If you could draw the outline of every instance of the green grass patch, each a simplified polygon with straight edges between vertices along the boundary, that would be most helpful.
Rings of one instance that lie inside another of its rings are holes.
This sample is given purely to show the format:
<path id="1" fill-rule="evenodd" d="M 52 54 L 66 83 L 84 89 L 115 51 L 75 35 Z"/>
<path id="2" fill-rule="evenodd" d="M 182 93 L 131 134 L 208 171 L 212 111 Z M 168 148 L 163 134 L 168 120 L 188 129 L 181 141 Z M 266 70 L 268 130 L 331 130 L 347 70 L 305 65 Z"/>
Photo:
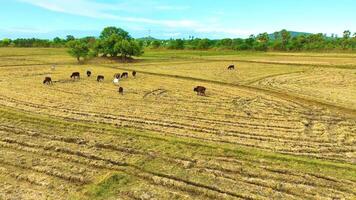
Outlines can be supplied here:
<path id="1" fill-rule="evenodd" d="M 110 173 L 110 174 L 103 178 L 102 180 L 97 183 L 92 184 L 86 187 L 83 192 L 83 197 L 82 195 L 81 199 L 86 199 L 99 200 L 108 199 L 111 197 L 117 196 L 119 192 L 123 191 L 124 189 L 129 187 L 129 186 L 132 182 L 132 178 L 125 174 L 117 173 Z"/>

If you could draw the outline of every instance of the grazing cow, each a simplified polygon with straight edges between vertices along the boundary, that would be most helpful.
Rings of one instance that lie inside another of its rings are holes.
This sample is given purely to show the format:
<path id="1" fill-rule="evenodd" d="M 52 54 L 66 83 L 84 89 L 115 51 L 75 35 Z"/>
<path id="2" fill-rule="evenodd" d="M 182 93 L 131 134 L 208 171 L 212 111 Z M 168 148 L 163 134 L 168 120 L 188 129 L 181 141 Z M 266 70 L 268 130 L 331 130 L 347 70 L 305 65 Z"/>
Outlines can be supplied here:
<path id="1" fill-rule="evenodd" d="M 128 74 L 129 73 L 126 72 L 122 73 L 121 78 L 128 78 Z"/>
<path id="2" fill-rule="evenodd" d="M 115 77 L 113 81 L 114 84 L 118 84 L 119 82 L 119 78 L 117 78 Z"/>
<path id="3" fill-rule="evenodd" d="M 228 68 L 228 70 L 234 70 L 235 68 L 235 66 L 234 65 L 230 65 Z"/>
<path id="4" fill-rule="evenodd" d="M 102 75 L 98 75 L 97 78 L 98 83 L 99 82 L 104 81 L 104 76 Z"/>
<path id="5" fill-rule="evenodd" d="M 46 85 L 52 84 L 52 80 L 51 77 L 45 77 L 45 81 L 44 79 L 43 84 L 48 84 Z"/>
<path id="6" fill-rule="evenodd" d="M 70 78 L 75 79 L 79 79 L 80 77 L 80 73 L 78 72 L 73 72 L 71 76 L 70 77 Z"/>
<path id="7" fill-rule="evenodd" d="M 92 73 L 91 71 L 87 70 L 86 75 L 87 73 L 87 77 L 90 77 Z"/>
<path id="8" fill-rule="evenodd" d="M 119 79 L 120 79 L 121 76 L 120 73 L 116 73 L 115 75 L 114 73 L 114 78 Z"/>
<path id="9" fill-rule="evenodd" d="M 134 77 L 136 77 L 136 73 L 138 72 L 134 71 L 132 73 L 133 78 Z"/>
<path id="10" fill-rule="evenodd" d="M 123 95 L 123 91 L 124 91 L 122 87 L 118 87 L 120 88 L 118 90 L 119 94 Z"/>
<path id="11" fill-rule="evenodd" d="M 196 94 L 202 96 L 207 96 L 205 94 L 206 88 L 202 86 L 198 86 L 194 88 L 194 91 L 198 93 Z"/>

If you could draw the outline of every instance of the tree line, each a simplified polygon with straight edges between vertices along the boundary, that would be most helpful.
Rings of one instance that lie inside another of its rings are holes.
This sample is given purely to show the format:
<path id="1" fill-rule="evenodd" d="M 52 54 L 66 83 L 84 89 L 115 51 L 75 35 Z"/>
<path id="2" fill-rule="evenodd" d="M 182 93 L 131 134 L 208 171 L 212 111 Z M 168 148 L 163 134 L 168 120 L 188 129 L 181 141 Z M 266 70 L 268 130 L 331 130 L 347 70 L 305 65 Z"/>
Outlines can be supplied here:
<path id="1" fill-rule="evenodd" d="M 348 51 L 356 50 L 356 32 L 352 35 L 350 31 L 344 31 L 343 36 L 338 38 L 336 35 L 327 36 L 324 34 L 304 34 L 292 35 L 288 30 L 282 30 L 273 34 L 263 33 L 256 35 L 251 35 L 245 39 L 238 38 L 234 39 L 229 38 L 217 40 L 205 39 L 191 37 L 188 39 L 175 39 L 165 40 L 147 39 L 143 41 L 144 45 L 149 48 L 156 49 L 162 48 L 165 49 L 182 49 L 197 50 L 220 49 L 243 51 L 244 50 L 267 51 L 331 51 L 335 50 Z"/>
<path id="2" fill-rule="evenodd" d="M 114 27 L 107 27 L 101 33 L 99 37 L 88 37 L 77 39 L 70 35 L 63 39 L 58 37 L 52 40 L 38 39 L 34 38 L 28 39 L 17 39 L 13 40 L 7 39 L 0 40 L 0 47 L 56 47 L 61 48 L 66 47 L 70 47 L 70 53 L 78 59 L 87 57 L 98 56 L 120 57 L 124 58 L 141 55 L 144 48 L 159 49 L 174 49 L 179 50 L 181 49 L 198 50 L 221 49 L 243 51 L 244 50 L 267 51 L 334 51 L 332 50 L 349 51 L 356 50 L 356 33 L 352 34 L 349 30 L 344 31 L 342 37 L 338 37 L 335 35 L 327 36 L 324 34 L 304 34 L 292 35 L 288 30 L 282 30 L 271 34 L 263 33 L 256 35 L 252 35 L 245 39 L 237 38 L 233 39 L 229 38 L 216 40 L 204 38 L 206 39 L 190 37 L 187 39 L 176 39 L 162 40 L 151 38 L 135 39 L 130 36 L 128 32 L 120 28 Z"/>
<path id="3" fill-rule="evenodd" d="M 129 59 L 133 56 L 139 56 L 143 54 L 143 49 L 144 47 L 142 43 L 140 43 L 130 36 L 128 32 L 120 28 L 114 27 L 106 27 L 100 34 L 99 38 L 93 37 L 76 38 L 73 36 L 69 35 L 64 39 L 57 37 L 52 40 L 40 39 L 33 38 L 27 39 L 22 38 L 13 40 L 7 39 L 0 40 L 0 47 L 49 47 L 68 48 L 68 53 L 72 56 L 76 58 L 79 62 L 86 59 L 96 57 L 108 57 L 116 59 L 120 59 L 125 60 Z"/>

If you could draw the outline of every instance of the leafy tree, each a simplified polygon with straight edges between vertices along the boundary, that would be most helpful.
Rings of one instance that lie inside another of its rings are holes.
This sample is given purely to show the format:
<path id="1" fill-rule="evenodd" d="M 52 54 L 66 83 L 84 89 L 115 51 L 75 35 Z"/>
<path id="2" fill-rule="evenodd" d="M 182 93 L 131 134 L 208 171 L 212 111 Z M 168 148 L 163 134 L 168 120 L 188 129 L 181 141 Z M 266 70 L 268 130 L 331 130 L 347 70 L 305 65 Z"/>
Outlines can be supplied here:
<path id="1" fill-rule="evenodd" d="M 351 32 L 349 30 L 345 30 L 343 33 L 343 38 L 345 39 L 349 39 L 351 35 Z"/>
<path id="2" fill-rule="evenodd" d="M 291 36 L 290 32 L 286 31 L 288 30 L 283 29 L 280 33 L 282 40 L 282 46 L 283 50 L 287 50 L 287 46 L 291 38 Z"/>
<path id="3" fill-rule="evenodd" d="M 142 48 L 141 47 L 138 42 L 130 40 L 128 40 L 124 39 L 114 45 L 116 46 L 114 47 L 117 52 L 120 53 L 122 59 L 125 60 L 129 57 L 134 56 L 139 56 L 143 54 Z"/>
<path id="4" fill-rule="evenodd" d="M 155 49 L 159 48 L 161 46 L 161 42 L 157 40 L 155 40 L 151 42 L 150 46 Z"/>
<path id="5" fill-rule="evenodd" d="M 210 45 L 210 43 L 209 39 L 200 39 L 202 40 L 198 40 L 198 42 L 196 46 L 197 49 L 204 50 L 209 49 Z"/>
<path id="6" fill-rule="evenodd" d="M 72 56 L 76 58 L 78 62 L 82 61 L 80 60 L 81 58 L 86 59 L 88 57 L 89 53 L 89 48 L 87 43 L 83 40 L 72 40 L 67 43 L 67 45 L 69 48 L 68 53 Z"/>
<path id="7" fill-rule="evenodd" d="M 66 40 L 67 42 L 75 40 L 75 37 L 71 35 L 67 35 L 66 38 Z"/>
<path id="8" fill-rule="evenodd" d="M 257 50 L 263 51 L 267 51 L 268 47 L 269 37 L 268 33 L 264 33 L 260 34 L 257 36 L 257 40 L 258 42 L 255 48 Z"/>
<path id="9" fill-rule="evenodd" d="M 176 39 L 176 40 L 171 39 L 170 41 L 169 39 L 168 45 L 168 49 L 178 49 L 176 50 L 184 49 L 184 40 L 180 39 Z"/>
<path id="10" fill-rule="evenodd" d="M 247 49 L 253 49 L 256 39 L 254 35 L 250 35 L 248 39 L 246 39 L 245 44 L 246 42 Z"/>
<path id="11" fill-rule="evenodd" d="M 109 38 L 113 35 L 116 35 L 122 38 L 123 39 L 130 40 L 131 38 L 131 37 L 128 32 L 120 28 L 114 27 L 107 27 L 101 32 L 100 39 L 105 39 Z"/>
<path id="12" fill-rule="evenodd" d="M 234 47 L 231 47 L 235 50 L 247 50 L 248 48 L 248 46 L 246 44 L 244 39 L 236 38 L 238 39 L 233 39 L 232 46 Z"/>
<path id="13" fill-rule="evenodd" d="M 11 42 L 11 40 L 6 38 L 1 41 L 0 42 L 0 47 L 6 47 L 10 46 Z"/>
<path id="14" fill-rule="evenodd" d="M 233 45 L 233 40 L 229 38 L 224 38 L 226 39 L 219 40 L 217 44 L 218 47 L 225 49 L 231 49 L 233 48 L 232 43 Z"/>
<path id="15" fill-rule="evenodd" d="M 274 34 L 274 40 L 278 40 L 280 36 L 280 32 L 274 32 L 273 36 Z"/>

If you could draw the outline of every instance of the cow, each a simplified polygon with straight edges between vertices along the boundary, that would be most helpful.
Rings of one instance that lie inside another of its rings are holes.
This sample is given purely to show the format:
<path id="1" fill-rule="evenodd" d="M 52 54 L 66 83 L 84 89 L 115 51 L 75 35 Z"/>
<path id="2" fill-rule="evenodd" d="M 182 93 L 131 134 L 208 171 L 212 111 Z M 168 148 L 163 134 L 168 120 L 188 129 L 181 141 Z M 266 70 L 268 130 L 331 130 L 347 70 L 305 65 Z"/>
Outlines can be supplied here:
<path id="1" fill-rule="evenodd" d="M 128 74 L 129 73 L 126 72 L 122 73 L 121 78 L 128 78 Z"/>
<path id="2" fill-rule="evenodd" d="M 120 79 L 121 75 L 120 73 L 116 73 L 115 75 L 114 73 L 114 78 L 119 79 Z"/>
<path id="3" fill-rule="evenodd" d="M 102 75 L 98 75 L 97 78 L 98 83 L 99 82 L 104 81 L 104 76 Z"/>
<path id="4" fill-rule="evenodd" d="M 205 94 L 206 88 L 202 86 L 198 86 L 194 88 L 194 91 L 198 93 L 196 94 L 202 96 L 207 96 Z"/>
<path id="5" fill-rule="evenodd" d="M 119 94 L 123 95 L 123 88 L 121 87 L 120 86 L 118 90 Z"/>
<path id="6" fill-rule="evenodd" d="M 45 77 L 45 81 L 44 79 L 43 84 L 50 85 L 48 84 L 52 84 L 52 80 L 51 77 Z"/>
<path id="7" fill-rule="evenodd" d="M 133 71 L 132 74 L 133 77 L 136 77 L 137 72 L 135 71 Z"/>
<path id="8" fill-rule="evenodd" d="M 230 70 L 234 70 L 235 68 L 235 66 L 233 65 L 231 65 L 226 69 Z"/>
<path id="9" fill-rule="evenodd" d="M 75 79 L 79 79 L 80 77 L 80 73 L 78 72 L 73 72 L 71 76 L 70 77 L 70 78 Z"/>
<path id="10" fill-rule="evenodd" d="M 92 73 L 91 71 L 87 70 L 86 75 L 87 73 L 87 77 L 90 77 Z"/>
<path id="11" fill-rule="evenodd" d="M 114 84 L 118 84 L 119 82 L 119 78 L 117 78 L 115 77 L 113 81 Z"/>

